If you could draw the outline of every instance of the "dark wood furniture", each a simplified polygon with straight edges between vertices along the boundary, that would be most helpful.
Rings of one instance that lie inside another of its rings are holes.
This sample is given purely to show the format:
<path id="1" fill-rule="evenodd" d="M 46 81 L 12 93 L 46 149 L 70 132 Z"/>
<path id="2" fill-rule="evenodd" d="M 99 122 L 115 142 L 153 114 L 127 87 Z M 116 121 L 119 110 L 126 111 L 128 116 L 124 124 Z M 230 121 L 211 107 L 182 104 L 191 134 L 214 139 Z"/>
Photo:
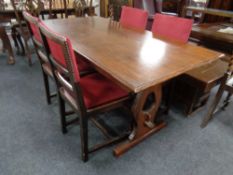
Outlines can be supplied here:
<path id="1" fill-rule="evenodd" d="M 95 9 L 93 5 L 93 0 L 91 0 L 87 2 L 85 1 L 87 0 L 74 0 L 73 3 L 73 7 L 75 10 L 74 16 L 75 15 L 77 17 L 81 17 L 86 15 L 89 16 L 94 16 L 95 14 Z"/>
<path id="2" fill-rule="evenodd" d="M 224 33 L 218 32 L 219 29 L 223 29 L 229 27 L 233 27 L 233 24 L 231 23 L 224 22 L 220 23 L 203 23 L 192 27 L 191 37 L 198 40 L 199 44 L 200 44 L 209 48 L 215 49 L 216 50 L 220 50 L 227 53 L 231 53 L 231 52 L 233 48 L 233 35 L 231 34 Z"/>
<path id="3" fill-rule="evenodd" d="M 221 60 L 218 60 L 218 61 L 211 63 L 205 65 L 195 69 L 191 70 L 180 76 L 176 79 L 175 94 L 174 92 L 173 103 L 175 105 L 181 107 L 184 109 L 184 115 L 189 116 L 200 109 L 205 106 L 209 98 L 210 93 L 213 87 L 214 87 L 219 84 L 222 79 L 227 68 L 227 63 Z"/>
<path id="4" fill-rule="evenodd" d="M 209 96 L 211 89 L 217 85 L 221 80 L 224 76 L 224 74 L 227 68 L 227 64 L 223 62 L 219 61 L 218 62 L 207 65 L 209 66 L 204 66 L 190 71 L 181 76 L 177 81 L 177 85 L 175 88 L 175 95 L 174 99 L 179 101 L 184 107 L 184 112 L 187 116 L 191 114 L 201 107 L 205 106 Z M 226 34 L 218 32 L 219 29 L 224 28 L 232 25 L 227 23 L 201 23 L 199 24 L 193 25 L 191 33 L 191 41 L 195 41 L 199 45 L 227 53 L 231 53 L 232 49 L 233 38 L 231 34 Z M 218 15 L 223 15 L 227 17 L 231 17 L 232 12 L 221 10 L 205 8 L 191 7 L 185 7 L 189 10 L 193 10 L 198 12 L 211 14 Z"/>
<path id="5" fill-rule="evenodd" d="M 192 13 L 192 17 L 195 18 L 195 14 L 198 13 L 202 14 L 201 16 L 201 20 L 198 22 L 200 23 L 204 22 L 204 16 L 205 14 L 209 15 L 218 16 L 226 18 L 232 18 L 233 16 L 233 12 L 229 10 L 223 10 L 210 8 L 202 7 L 198 7 L 189 6 L 185 7 L 183 14 L 185 16 L 187 11 L 191 11 Z"/>
<path id="6" fill-rule="evenodd" d="M 14 64 L 15 62 L 15 60 L 13 50 L 9 39 L 7 33 L 6 29 L 10 27 L 10 25 L 9 21 L 2 16 L 0 14 L 0 39 L 2 40 L 3 46 L 3 51 L 6 51 L 7 50 L 9 56 L 8 57 L 8 64 Z M 4 0 L 0 0 L 0 11 L 6 9 Z"/>
<path id="7" fill-rule="evenodd" d="M 83 161 L 87 161 L 89 153 L 96 151 L 105 146 L 110 145 L 127 136 L 124 131 L 122 136 L 113 137 L 108 134 L 107 140 L 103 143 L 94 146 L 89 149 L 88 138 L 88 120 L 91 119 L 95 121 L 94 123 L 106 134 L 106 130 L 99 124 L 97 120 L 94 120 L 98 114 L 111 110 L 122 107 L 127 107 L 130 102 L 130 98 L 129 93 L 121 88 L 116 84 L 110 80 L 98 73 L 94 73 L 81 77 L 78 70 L 78 63 L 76 58 L 69 38 L 67 38 L 54 32 L 46 26 L 41 23 L 40 28 L 41 34 L 49 60 L 51 64 L 53 75 L 56 81 L 58 91 L 60 115 L 61 115 L 62 130 L 63 134 L 67 132 L 67 126 L 72 123 L 78 119 L 80 124 L 81 150 L 81 156 Z M 75 112 L 77 118 L 71 122 L 66 119 L 67 115 L 65 105 L 65 101 Z"/>
<path id="8" fill-rule="evenodd" d="M 230 62 L 228 62 L 228 67 L 227 71 L 226 71 L 224 76 L 221 81 L 220 86 L 216 95 L 206 115 L 205 115 L 201 125 L 201 127 L 205 127 L 212 118 L 215 112 L 216 113 L 218 111 L 217 106 L 219 103 L 222 97 L 224 92 L 226 91 L 228 93 L 226 98 L 223 103 L 222 107 L 220 109 L 224 110 L 228 105 L 230 101 L 230 99 L 233 93 L 233 57 L 231 54 L 230 59 L 226 59 Z"/>
<path id="9" fill-rule="evenodd" d="M 155 115 L 160 104 L 162 92 L 162 83 L 192 69 L 211 62 L 220 58 L 223 54 L 190 44 L 183 44 L 175 42 L 166 42 L 154 37 L 151 32 L 147 31 L 143 32 L 137 32 L 123 28 L 111 23 L 109 19 L 94 17 L 60 20 L 49 20 L 44 22 L 49 28 L 53 28 L 57 32 L 70 38 L 74 51 L 82 55 L 92 63 L 98 71 L 115 82 L 128 91 L 135 94 L 135 99 L 132 108 L 135 123 L 134 128 L 128 139 L 124 144 L 117 146 L 114 150 L 114 155 L 119 156 L 140 142 L 147 137 L 159 130 L 165 126 L 164 122 L 159 123 L 155 122 L 156 118 Z M 147 104 L 149 96 L 152 96 L 152 100 Z"/>
<path id="10" fill-rule="evenodd" d="M 151 29 L 154 17 L 154 14 L 160 10 L 156 7 L 156 4 L 154 0 L 134 0 L 134 7 L 137 8 L 142 9 L 148 11 L 148 15 L 149 13 L 148 17 L 147 28 L 146 26 L 147 30 L 150 30 Z"/>
<path id="11" fill-rule="evenodd" d="M 26 25 L 24 23 L 23 19 L 20 15 L 18 8 L 17 10 L 16 2 L 14 0 L 10 0 L 11 4 L 12 8 L 13 7 L 16 18 L 16 24 L 12 24 L 12 36 L 14 37 L 16 42 L 16 46 L 18 46 L 18 42 L 20 45 L 22 50 L 22 54 L 24 55 L 26 54 L 28 61 L 28 63 L 31 67 L 32 63 L 31 56 L 31 51 L 30 51 L 28 42 L 30 38 L 30 34 L 28 29 Z M 24 4 L 24 8 L 26 8 L 26 4 Z M 23 42 L 22 43 L 21 37 L 23 38 Z M 39 8 L 38 11 L 40 11 Z M 33 10 L 32 8 L 31 10 Z"/>
<path id="12" fill-rule="evenodd" d="M 50 9 L 49 3 L 48 5 L 45 5 L 45 7 L 41 9 L 40 14 L 42 17 L 43 19 L 45 15 L 48 15 L 52 13 L 53 14 L 63 14 L 65 13 L 65 9 L 63 5 L 62 7 L 58 2 L 57 5 L 53 5 Z M 13 7 L 11 5 L 7 5 L 9 6 L 5 8 L 0 10 L 0 15 L 5 18 L 9 19 L 16 18 L 15 15 L 15 13 Z M 66 12 L 67 11 L 66 13 L 69 15 L 74 13 L 74 9 L 71 3 L 67 6 Z M 22 15 L 22 11 L 24 9 L 22 9 L 20 10 L 19 11 L 21 17 Z"/>
<path id="13" fill-rule="evenodd" d="M 4 23 L 0 23 L 0 39 L 2 40 L 3 46 L 3 51 L 7 50 L 9 56 L 8 57 L 8 64 L 14 64 L 15 62 L 14 54 L 12 48 L 11 44 L 6 31 L 6 25 L 5 27 Z"/>
<path id="14" fill-rule="evenodd" d="M 199 7 L 188 6 L 187 5 L 186 10 L 189 10 L 195 12 L 200 12 L 206 14 L 215 15 L 225 17 L 232 18 L 233 16 L 233 12 L 226 10 L 215 9 L 211 8 Z"/>

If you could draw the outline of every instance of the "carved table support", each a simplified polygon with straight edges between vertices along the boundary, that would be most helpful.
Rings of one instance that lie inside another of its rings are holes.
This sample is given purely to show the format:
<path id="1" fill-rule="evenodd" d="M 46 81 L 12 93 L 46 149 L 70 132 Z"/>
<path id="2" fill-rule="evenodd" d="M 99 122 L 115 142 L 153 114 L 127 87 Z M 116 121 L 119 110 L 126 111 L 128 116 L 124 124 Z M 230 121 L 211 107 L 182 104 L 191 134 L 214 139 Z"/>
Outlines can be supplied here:
<path id="1" fill-rule="evenodd" d="M 136 98 L 132 107 L 132 111 L 134 115 L 135 123 L 134 128 L 132 132 L 129 137 L 127 142 L 122 144 L 122 145 L 117 146 L 114 150 L 114 155 L 116 156 L 120 156 L 131 148 L 139 143 L 149 136 L 158 131 L 164 127 L 165 127 L 165 123 L 164 122 L 157 124 L 154 123 L 156 115 L 157 112 L 161 101 L 162 91 L 162 85 L 160 84 L 153 87 L 147 89 L 137 94 Z"/>

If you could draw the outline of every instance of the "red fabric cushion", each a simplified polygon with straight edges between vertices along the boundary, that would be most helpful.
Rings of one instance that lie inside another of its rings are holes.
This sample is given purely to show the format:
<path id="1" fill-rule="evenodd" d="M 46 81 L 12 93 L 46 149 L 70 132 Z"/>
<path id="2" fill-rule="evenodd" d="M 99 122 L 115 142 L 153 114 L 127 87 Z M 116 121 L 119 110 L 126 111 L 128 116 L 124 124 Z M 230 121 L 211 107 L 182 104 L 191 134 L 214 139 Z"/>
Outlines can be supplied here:
<path id="1" fill-rule="evenodd" d="M 54 59 L 64 67 L 66 68 L 66 63 L 62 47 L 61 45 L 48 38 L 46 38 L 50 49 L 50 51 Z"/>
<path id="2" fill-rule="evenodd" d="M 152 32 L 157 35 L 170 39 L 173 39 L 182 42 L 186 43 L 187 42 L 192 28 L 193 20 L 183 18 L 172 16 L 160 14 L 156 14 L 154 18 L 154 20 L 152 28 Z"/>
<path id="3" fill-rule="evenodd" d="M 108 103 L 115 100 L 119 99 L 128 95 L 128 93 L 110 80 L 101 75 L 97 73 L 95 73 L 82 77 L 80 80 L 80 85 L 83 93 L 84 99 L 85 104 L 87 109 L 91 108 Z"/>
<path id="4" fill-rule="evenodd" d="M 30 23 L 30 27 L 35 38 L 39 43 L 42 43 L 42 40 L 40 35 L 38 26 L 34 25 L 36 24 Z M 39 23 L 39 18 L 38 21 Z"/>
<path id="5" fill-rule="evenodd" d="M 124 6 L 123 5 L 122 9 L 120 21 L 120 23 L 123 27 L 127 27 L 139 30 L 145 30 L 147 22 L 148 16 L 148 12 L 140 9 Z"/>

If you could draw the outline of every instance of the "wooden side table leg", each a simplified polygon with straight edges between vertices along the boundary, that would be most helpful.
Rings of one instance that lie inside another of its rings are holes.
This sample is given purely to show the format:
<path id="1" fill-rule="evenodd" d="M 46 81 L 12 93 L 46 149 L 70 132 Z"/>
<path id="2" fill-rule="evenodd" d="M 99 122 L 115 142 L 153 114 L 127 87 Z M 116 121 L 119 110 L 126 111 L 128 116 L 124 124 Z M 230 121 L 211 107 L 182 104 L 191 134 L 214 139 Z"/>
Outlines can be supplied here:
<path id="1" fill-rule="evenodd" d="M 134 115 L 135 123 L 136 123 L 132 132 L 129 137 L 128 141 L 118 146 L 114 149 L 114 154 L 115 156 L 119 156 L 121 155 L 142 141 L 149 136 L 158 131 L 164 127 L 165 127 L 165 123 L 163 122 L 158 124 L 154 123 L 156 115 L 157 112 L 160 105 L 162 93 L 162 86 L 163 85 L 159 84 L 144 91 L 137 94 L 135 101 L 132 107 L 132 111 Z"/>
<path id="2" fill-rule="evenodd" d="M 8 62 L 7 60 L 8 64 L 14 64 L 15 62 L 14 56 L 10 41 L 8 37 L 4 27 L 0 28 L 0 38 L 2 39 L 3 43 L 3 48 L 7 50 L 9 55 L 8 60 Z"/>

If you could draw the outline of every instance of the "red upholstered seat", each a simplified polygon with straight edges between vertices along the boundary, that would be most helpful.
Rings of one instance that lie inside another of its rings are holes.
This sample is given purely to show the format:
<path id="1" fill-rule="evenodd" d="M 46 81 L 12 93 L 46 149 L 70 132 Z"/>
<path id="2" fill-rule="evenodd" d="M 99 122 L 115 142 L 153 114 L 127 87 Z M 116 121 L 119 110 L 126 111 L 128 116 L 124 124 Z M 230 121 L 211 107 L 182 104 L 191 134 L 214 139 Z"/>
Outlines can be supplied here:
<path id="1" fill-rule="evenodd" d="M 93 73 L 95 74 L 91 74 L 80 79 L 80 85 L 83 92 L 84 99 L 85 105 L 88 109 L 91 108 L 105 104 L 127 96 L 128 94 L 127 92 L 114 83 L 108 79 L 97 73 Z"/>
<path id="2" fill-rule="evenodd" d="M 160 14 L 156 14 L 154 18 L 154 20 L 152 28 L 152 32 L 156 35 L 158 35 L 167 38 L 167 39 L 171 39 L 186 43 L 187 42 L 192 28 L 193 20 L 184 18 L 167 15 Z"/>
<path id="3" fill-rule="evenodd" d="M 140 9 L 124 6 L 123 5 L 121 13 L 120 24 L 124 27 L 132 28 L 134 29 L 141 30 L 145 30 L 147 22 L 148 14 L 148 12 Z"/>

